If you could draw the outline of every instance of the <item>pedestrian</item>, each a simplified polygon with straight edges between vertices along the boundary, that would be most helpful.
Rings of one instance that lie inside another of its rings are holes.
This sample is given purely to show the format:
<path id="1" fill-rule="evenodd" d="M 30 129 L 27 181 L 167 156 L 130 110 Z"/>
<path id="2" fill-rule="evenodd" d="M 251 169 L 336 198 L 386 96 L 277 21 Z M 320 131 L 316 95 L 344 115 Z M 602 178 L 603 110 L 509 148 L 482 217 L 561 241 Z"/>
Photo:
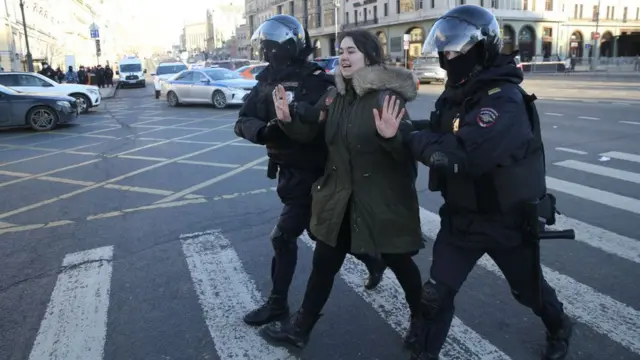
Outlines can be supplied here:
<path id="1" fill-rule="evenodd" d="M 323 138 L 320 134 L 308 143 L 300 143 L 288 137 L 274 120 L 276 113 L 272 101 L 272 93 L 277 84 L 284 86 L 291 106 L 303 103 L 315 104 L 333 83 L 333 79 L 317 64 L 306 60 L 314 50 L 307 32 L 294 17 L 287 15 L 276 15 L 263 23 L 253 34 L 252 41 L 256 49 L 260 49 L 261 58 L 269 64 L 256 78 L 258 82 L 245 99 L 235 126 L 235 132 L 238 136 L 266 147 L 269 158 L 267 176 L 272 179 L 278 178 L 277 193 L 284 206 L 277 224 L 270 235 L 274 253 L 271 264 L 272 287 L 270 296 L 264 304 L 248 313 L 244 318 L 244 322 L 253 326 L 261 326 L 274 321 L 285 319 L 289 314 L 288 293 L 297 262 L 297 238 L 308 228 L 311 214 L 311 187 L 323 173 L 327 152 Z M 383 260 L 363 254 L 359 259 L 364 262 L 369 270 L 369 278 L 365 286 L 369 289 L 376 287 L 381 281 L 385 266 Z"/>
<path id="2" fill-rule="evenodd" d="M 82 84 L 86 85 L 89 84 L 89 75 L 85 69 L 85 67 L 81 65 L 77 73 L 78 80 L 78 84 Z"/>
<path id="3" fill-rule="evenodd" d="M 417 90 L 413 75 L 408 69 L 384 66 L 384 51 L 376 36 L 365 29 L 343 32 L 339 38 L 340 63 L 335 72 L 336 90 L 335 95 L 329 94 L 324 102 L 328 109 L 316 119 L 323 118 L 324 132 L 316 120 L 316 125 L 305 125 L 290 115 L 284 90 L 280 87 L 274 98 L 279 119 L 284 129 L 293 138 L 306 142 L 317 134 L 323 134 L 329 150 L 324 176 L 314 185 L 310 232 L 317 238 L 313 261 L 313 265 L 302 304 L 297 313 L 286 321 L 267 325 L 264 329 L 265 335 L 273 340 L 300 347 L 305 346 L 312 330 L 331 292 L 335 277 L 348 254 L 379 254 L 394 273 L 403 289 L 411 313 L 410 327 L 404 339 L 405 347 L 414 348 L 419 338 L 421 321 L 420 310 L 421 274 L 412 258 L 423 246 L 415 181 L 417 176 L 417 165 L 408 148 L 403 145 L 402 134 L 395 133 L 399 122 L 410 129 L 410 122 L 404 111 L 404 104 L 417 98 Z M 387 120 L 396 124 L 395 128 L 386 124 Z"/>
<path id="4" fill-rule="evenodd" d="M 95 72 L 95 74 L 97 85 L 100 88 L 104 88 L 105 86 L 105 72 L 104 68 L 100 65 L 97 65 Z"/>
<path id="5" fill-rule="evenodd" d="M 114 72 L 113 71 L 109 65 L 106 65 L 105 68 L 104 72 L 105 82 L 107 87 L 112 87 L 114 86 L 113 81 Z"/>
<path id="6" fill-rule="evenodd" d="M 40 65 L 42 65 L 42 68 L 39 73 L 40 74 L 48 78 L 53 81 L 56 81 L 56 74 L 54 70 L 50 67 L 48 63 L 44 62 Z"/>
<path id="7" fill-rule="evenodd" d="M 73 70 L 73 66 L 69 66 L 68 69 L 68 70 L 65 75 L 65 82 L 71 84 L 75 84 L 79 83 L 78 76 L 78 74 Z"/>
<path id="8" fill-rule="evenodd" d="M 434 242 L 429 280 L 423 285 L 422 304 L 426 327 L 422 354 L 414 359 L 438 359 L 453 320 L 455 296 L 478 260 L 485 254 L 493 259 L 504 275 L 516 300 L 533 311 L 542 321 L 547 331 L 547 345 L 542 359 L 564 360 L 568 352 L 572 324 L 554 290 L 544 279 L 539 258 L 538 235 L 530 235 L 542 225 L 538 220 L 543 217 L 548 225 L 554 223 L 555 201 L 553 196 L 546 193 L 544 151 L 541 137 L 539 119 L 533 100 L 519 85 L 523 80 L 523 73 L 515 66 L 514 55 L 501 55 L 502 45 L 500 27 L 491 11 L 475 5 L 463 5 L 450 10 L 435 22 L 424 44 L 423 53 L 438 53 L 441 67 L 448 72 L 447 88 L 436 102 L 431 118 L 431 128 L 412 134 L 408 140 L 415 156 L 429 168 L 429 190 L 441 192 L 445 202 L 440 209 L 441 228 Z"/>

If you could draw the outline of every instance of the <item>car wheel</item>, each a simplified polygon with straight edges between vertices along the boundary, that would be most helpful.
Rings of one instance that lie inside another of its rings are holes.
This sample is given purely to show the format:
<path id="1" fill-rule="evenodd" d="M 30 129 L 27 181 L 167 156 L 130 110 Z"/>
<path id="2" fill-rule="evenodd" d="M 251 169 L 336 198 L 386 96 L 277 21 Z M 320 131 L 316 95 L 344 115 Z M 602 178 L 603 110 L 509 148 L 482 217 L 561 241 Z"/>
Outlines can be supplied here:
<path id="1" fill-rule="evenodd" d="M 77 102 L 78 108 L 78 112 L 84 114 L 89 112 L 91 101 L 86 95 L 82 94 L 73 94 L 69 96 L 71 96 L 75 98 Z"/>
<path id="2" fill-rule="evenodd" d="M 180 103 L 178 97 L 176 93 L 172 91 L 169 91 L 167 95 L 167 100 L 170 106 L 173 107 L 179 106 Z"/>
<path id="3" fill-rule="evenodd" d="M 56 111 L 48 107 L 44 106 L 37 106 L 32 109 L 27 113 L 26 122 L 33 130 L 38 131 L 48 131 L 53 130 L 56 126 L 59 120 L 58 115 Z"/>
<path id="4" fill-rule="evenodd" d="M 225 94 L 221 91 L 219 90 L 215 90 L 212 96 L 212 100 L 213 106 L 217 109 L 223 109 L 227 107 L 227 102 Z"/>

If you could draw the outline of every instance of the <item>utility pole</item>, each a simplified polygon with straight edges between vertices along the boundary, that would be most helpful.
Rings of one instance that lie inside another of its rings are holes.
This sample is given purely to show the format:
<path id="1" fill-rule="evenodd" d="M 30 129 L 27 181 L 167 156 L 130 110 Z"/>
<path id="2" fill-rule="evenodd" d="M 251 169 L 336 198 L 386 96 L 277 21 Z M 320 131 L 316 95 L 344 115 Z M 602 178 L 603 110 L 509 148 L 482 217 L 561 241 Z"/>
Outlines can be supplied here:
<path id="1" fill-rule="evenodd" d="M 592 36 L 592 40 L 593 42 L 592 46 L 593 52 L 593 59 L 591 60 L 590 69 L 592 71 L 596 71 L 599 58 L 599 37 L 600 37 L 598 32 L 599 26 L 600 10 L 601 0 L 598 0 L 595 23 L 595 31 Z"/>
<path id="2" fill-rule="evenodd" d="M 338 10 L 340 7 L 340 0 L 334 0 L 334 14 L 335 32 L 335 36 L 334 47 L 335 55 L 338 55 L 339 44 L 338 41 L 339 28 L 338 19 Z"/>
<path id="3" fill-rule="evenodd" d="M 34 68 L 32 56 L 30 50 L 26 21 L 25 22 L 24 4 L 23 0 L 20 0 L 19 5 L 20 6 L 23 25 L 25 41 L 27 53 L 26 54 L 26 60 L 27 64 L 28 72 L 34 72 Z"/>

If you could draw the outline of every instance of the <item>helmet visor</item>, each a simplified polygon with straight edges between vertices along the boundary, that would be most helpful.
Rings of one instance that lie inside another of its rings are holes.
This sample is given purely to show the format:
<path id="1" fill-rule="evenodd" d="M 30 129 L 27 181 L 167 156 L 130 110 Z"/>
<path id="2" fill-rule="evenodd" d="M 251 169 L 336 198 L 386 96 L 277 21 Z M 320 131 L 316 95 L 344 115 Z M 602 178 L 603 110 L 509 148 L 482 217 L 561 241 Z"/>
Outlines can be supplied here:
<path id="1" fill-rule="evenodd" d="M 258 27 L 252 36 L 251 41 L 254 45 L 258 45 L 264 41 L 272 41 L 278 43 L 283 43 L 287 40 L 292 39 L 298 39 L 304 41 L 304 33 L 300 34 L 299 29 L 291 28 L 278 21 L 271 20 L 265 22 Z"/>
<path id="2" fill-rule="evenodd" d="M 429 54 L 435 52 L 445 52 L 447 51 L 465 53 L 479 41 L 484 38 L 480 29 L 476 26 L 460 19 L 459 18 L 442 18 L 435 22 L 428 35 L 423 45 L 422 54 Z"/>

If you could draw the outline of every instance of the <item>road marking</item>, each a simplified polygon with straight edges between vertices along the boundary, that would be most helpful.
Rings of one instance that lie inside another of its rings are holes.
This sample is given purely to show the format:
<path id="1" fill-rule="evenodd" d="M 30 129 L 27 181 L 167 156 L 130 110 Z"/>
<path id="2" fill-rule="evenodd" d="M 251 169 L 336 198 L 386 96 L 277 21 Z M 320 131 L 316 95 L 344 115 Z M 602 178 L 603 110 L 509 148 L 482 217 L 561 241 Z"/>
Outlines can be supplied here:
<path id="1" fill-rule="evenodd" d="M 93 185 L 95 182 L 86 181 L 82 181 L 70 179 L 54 177 L 44 176 L 37 179 L 38 180 L 48 181 L 52 182 L 63 183 L 72 185 L 87 186 Z"/>
<path id="2" fill-rule="evenodd" d="M 631 103 L 621 102 L 613 102 L 613 104 L 622 105 L 631 105 Z"/>
<path id="3" fill-rule="evenodd" d="M 127 155 L 119 155 L 118 158 L 132 159 L 137 160 L 157 161 L 163 161 L 167 160 L 166 158 L 152 157 L 141 156 Z M 142 139 L 140 140 L 144 140 L 146 139 Z"/>
<path id="4" fill-rule="evenodd" d="M 113 184 L 108 184 L 104 186 L 106 188 L 124 191 L 130 191 L 135 192 L 146 193 L 156 195 L 160 195 L 164 196 L 169 195 L 173 193 L 172 191 L 157 189 L 147 188 L 134 186 L 130 186 Z"/>
<path id="5" fill-rule="evenodd" d="M 556 116 L 563 116 L 563 114 L 553 113 L 544 113 L 545 115 Z"/>
<path id="6" fill-rule="evenodd" d="M 640 163 L 640 155 L 632 154 L 622 152 L 614 151 L 610 151 L 612 152 L 608 152 L 599 154 L 599 155 L 604 156 L 615 159 L 633 162 L 638 163 Z"/>
<path id="7" fill-rule="evenodd" d="M 564 308 L 567 314 L 634 352 L 640 354 L 640 343 L 636 340 L 640 338 L 640 312 L 585 285 L 578 282 L 571 278 L 542 265 L 545 278 L 550 285 L 555 289 L 565 306 Z M 423 233 L 434 240 L 440 228 L 440 216 L 421 207 L 420 211 L 421 225 Z M 479 261 L 479 265 L 504 279 L 503 275 L 493 261 L 485 254 Z"/>
<path id="8" fill-rule="evenodd" d="M 104 355 L 104 347 L 106 339 L 107 320 L 112 270 L 113 246 L 104 247 L 66 255 L 49 303 L 28 360 L 47 360 L 54 359 L 77 360 L 101 360 Z"/>
<path id="9" fill-rule="evenodd" d="M 175 193 L 167 197 L 156 202 L 157 203 L 162 203 L 167 202 L 174 201 L 184 196 L 214 184 L 246 170 L 247 170 L 258 164 L 268 160 L 268 156 L 264 156 L 260 158 L 245 164 L 230 171 L 220 175 L 208 180 L 195 185 L 181 191 Z"/>
<path id="10" fill-rule="evenodd" d="M 204 313 L 206 323 L 220 359 L 242 359 L 280 360 L 295 359 L 283 348 L 271 346 L 259 334 L 259 329 L 253 328 L 246 325 L 240 320 L 245 314 L 259 306 L 263 301 L 262 297 L 253 281 L 244 270 L 242 262 L 229 241 L 218 231 L 213 231 L 192 237 L 181 236 L 182 247 L 199 301 Z"/>
<path id="11" fill-rule="evenodd" d="M 74 221 L 64 220 L 60 221 L 53 221 L 55 222 L 37 224 L 23 225 L 5 228 L 0 229 L 0 235 L 7 233 L 19 232 L 26 231 L 34 230 L 44 228 L 49 228 L 62 226 L 76 223 Z"/>
<path id="12" fill-rule="evenodd" d="M 0 215 L 0 219 L 6 218 L 10 216 L 24 212 L 68 198 L 108 184 L 114 183 L 122 180 L 148 171 L 194 156 L 222 147 L 242 139 L 238 138 L 222 144 L 207 148 L 175 158 L 171 159 L 145 167 L 123 175 L 97 183 L 93 185 L 89 186 L 52 198 L 1 214 Z M 21 181 L 28 178 L 22 178 Z M 4 184 L 0 184 L 1 187 Z"/>
<path id="13" fill-rule="evenodd" d="M 623 170 L 592 164 L 574 160 L 567 160 L 563 161 L 557 162 L 554 165 L 572 169 L 616 179 L 640 184 L 640 174 Z"/>
<path id="14" fill-rule="evenodd" d="M 11 227 L 15 227 L 18 225 L 10 224 L 12 223 L 2 222 L 0 220 L 0 229 L 5 228 Z"/>
<path id="15" fill-rule="evenodd" d="M 589 154 L 587 152 L 573 149 L 561 147 L 556 147 L 555 150 L 567 152 L 581 155 L 585 155 Z"/>
<path id="16" fill-rule="evenodd" d="M 621 123 L 635 125 L 640 125 L 640 122 L 628 121 L 618 121 Z"/>
<path id="17" fill-rule="evenodd" d="M 213 162 L 194 161 L 190 160 L 183 160 L 178 163 L 186 164 L 210 166 L 215 167 L 236 168 L 240 167 L 242 165 L 236 164 L 215 163 Z"/>
<path id="18" fill-rule="evenodd" d="M 398 333 L 403 336 L 407 330 L 410 313 L 405 298 L 404 292 L 392 271 L 385 271 L 384 279 L 378 286 L 375 291 L 364 290 L 364 281 L 368 273 L 364 264 L 349 255 L 345 259 L 340 271 L 341 279 L 355 292 L 374 308 L 379 315 Z M 457 318 L 455 316 L 446 343 L 441 355 L 441 359 L 479 359 L 506 360 L 510 358 Z M 310 239 L 306 232 L 300 238 L 310 248 L 315 249 L 315 242 Z"/>
<path id="19" fill-rule="evenodd" d="M 546 176 L 547 188 L 558 191 L 584 199 L 640 215 L 640 200 L 639 200 L 608 192 L 582 185 L 554 178 Z"/>
<path id="20" fill-rule="evenodd" d="M 592 120 L 600 120 L 600 118 L 592 117 L 584 116 L 580 116 L 577 118 L 581 119 Z"/>

